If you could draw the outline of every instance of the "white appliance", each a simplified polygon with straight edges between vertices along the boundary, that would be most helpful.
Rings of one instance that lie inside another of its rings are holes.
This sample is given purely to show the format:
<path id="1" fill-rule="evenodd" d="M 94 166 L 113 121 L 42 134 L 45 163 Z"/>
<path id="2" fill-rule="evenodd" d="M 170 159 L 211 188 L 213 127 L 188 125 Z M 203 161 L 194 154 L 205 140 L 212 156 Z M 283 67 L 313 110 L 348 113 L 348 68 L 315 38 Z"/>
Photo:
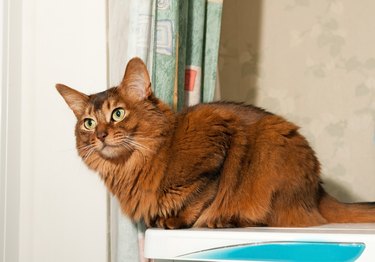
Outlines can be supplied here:
<path id="1" fill-rule="evenodd" d="M 298 261 L 335 262 L 375 262 L 375 224 L 332 224 L 318 227 L 300 228 L 269 228 L 265 227 L 255 228 L 211 229 L 188 229 L 174 230 L 150 229 L 146 230 L 145 247 L 145 254 L 147 258 L 170 260 L 213 261 L 273 261 L 294 262 Z"/>

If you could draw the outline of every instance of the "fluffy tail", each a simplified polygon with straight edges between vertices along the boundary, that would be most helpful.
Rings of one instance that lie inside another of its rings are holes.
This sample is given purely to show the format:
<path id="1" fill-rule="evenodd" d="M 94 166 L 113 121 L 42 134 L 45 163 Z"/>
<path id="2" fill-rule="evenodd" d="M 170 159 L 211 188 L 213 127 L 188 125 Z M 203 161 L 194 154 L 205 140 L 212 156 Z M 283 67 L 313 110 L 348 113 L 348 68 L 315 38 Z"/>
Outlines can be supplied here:
<path id="1" fill-rule="evenodd" d="M 375 223 L 375 202 L 363 203 L 342 203 L 337 200 L 325 192 L 322 195 L 319 205 L 319 210 L 322 216 L 326 219 L 328 223 Z"/>

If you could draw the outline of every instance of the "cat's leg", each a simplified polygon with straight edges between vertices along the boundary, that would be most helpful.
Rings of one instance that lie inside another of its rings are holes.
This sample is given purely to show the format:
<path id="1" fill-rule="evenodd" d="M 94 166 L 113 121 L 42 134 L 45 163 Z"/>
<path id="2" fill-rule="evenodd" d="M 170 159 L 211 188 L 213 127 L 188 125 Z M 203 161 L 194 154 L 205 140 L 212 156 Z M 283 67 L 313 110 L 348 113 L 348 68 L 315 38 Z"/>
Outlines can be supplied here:
<path id="1" fill-rule="evenodd" d="M 275 170 L 265 169 L 255 165 L 248 169 L 244 168 L 242 171 L 247 174 L 240 173 L 242 178 L 237 186 L 232 188 L 226 188 L 226 190 L 221 190 L 220 186 L 216 197 L 211 206 L 205 210 L 194 225 L 196 227 L 208 227 L 212 228 L 233 227 L 243 227 L 263 225 L 267 224 L 268 217 L 271 213 L 273 196 L 277 188 L 277 181 L 270 183 L 269 179 L 272 179 L 272 174 Z M 247 178 L 243 176 L 249 176 L 252 178 Z M 224 172 L 222 175 L 226 175 Z"/>
<path id="2" fill-rule="evenodd" d="M 326 224 L 327 220 L 321 215 L 315 203 L 309 201 L 309 197 L 300 195 L 300 198 L 291 200 L 292 199 L 285 199 L 289 196 L 278 197 L 277 196 L 273 204 L 273 215 L 269 217 L 268 224 L 269 226 L 278 227 L 299 227 L 316 226 Z"/>
<path id="3" fill-rule="evenodd" d="M 264 141 L 268 140 L 273 142 L 262 143 L 267 145 L 264 152 L 268 152 L 268 164 L 269 174 L 263 181 L 259 180 L 259 185 L 274 185 L 272 200 L 272 214 L 268 216 L 266 223 L 270 226 L 291 226 L 295 227 L 306 226 L 313 226 L 325 224 L 326 220 L 320 215 L 317 205 L 319 197 L 320 179 L 319 175 L 320 171 L 320 165 L 313 151 L 304 137 L 298 133 L 296 126 L 276 116 L 267 119 L 260 139 Z M 263 156 L 259 161 L 267 161 Z M 279 180 L 278 184 L 274 183 Z"/>
<path id="4" fill-rule="evenodd" d="M 201 190 L 200 194 L 193 196 L 195 197 L 190 197 L 189 201 L 186 202 L 184 207 L 180 211 L 173 212 L 174 214 L 167 216 L 161 216 L 156 219 L 155 224 L 157 227 L 169 229 L 188 228 L 193 226 L 199 216 L 206 207 L 212 202 L 214 195 L 216 185 L 212 184 L 208 184 L 206 189 Z"/>
<path id="5" fill-rule="evenodd" d="M 192 208 L 190 207 L 185 209 L 181 211 L 176 215 L 174 215 L 167 217 L 161 217 L 157 218 L 155 222 L 156 226 L 160 228 L 171 229 L 188 228 L 192 226 L 196 220 L 199 215 L 201 211 L 200 205 L 196 205 L 198 206 Z"/>
<path id="6" fill-rule="evenodd" d="M 268 163 L 270 149 L 268 143 L 256 143 L 257 133 L 257 129 L 252 130 L 240 130 L 232 137 L 231 146 L 227 152 L 226 158 L 220 176 L 218 192 L 212 204 L 202 214 L 194 225 L 196 227 L 210 227 L 214 228 L 219 227 L 248 226 L 263 224 L 270 212 L 273 194 L 278 184 L 277 180 L 270 182 L 269 179 L 275 176 L 276 171 L 272 164 Z"/>
<path id="7" fill-rule="evenodd" d="M 289 147 L 294 147 L 289 140 L 296 134 L 297 127 L 277 116 L 267 116 L 254 125 L 250 126 L 246 133 L 239 132 L 234 136 L 224 164 L 220 178 L 218 193 L 211 206 L 204 211 L 197 221 L 194 226 L 222 227 L 227 225 L 236 224 L 241 226 L 266 225 L 268 224 L 269 217 L 273 215 L 273 205 L 274 195 L 279 192 L 283 194 L 283 190 L 289 191 L 297 190 L 301 179 L 297 176 L 305 176 L 300 172 L 298 160 L 296 164 L 295 156 L 290 157 L 291 152 Z M 299 173 L 295 177 L 291 176 L 295 173 Z M 301 147 L 304 148 L 305 144 L 302 143 Z M 292 154 L 300 154 L 295 152 Z"/>

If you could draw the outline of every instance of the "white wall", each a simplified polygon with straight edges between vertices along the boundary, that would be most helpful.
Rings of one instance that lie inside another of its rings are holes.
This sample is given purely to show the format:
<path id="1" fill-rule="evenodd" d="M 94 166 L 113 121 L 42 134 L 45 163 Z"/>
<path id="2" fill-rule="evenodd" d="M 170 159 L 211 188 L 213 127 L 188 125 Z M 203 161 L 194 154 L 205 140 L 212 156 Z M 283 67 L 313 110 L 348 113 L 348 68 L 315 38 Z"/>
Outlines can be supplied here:
<path id="1" fill-rule="evenodd" d="M 11 0 L 11 5 L 18 5 L 18 10 L 13 15 L 19 17 L 9 30 L 10 34 L 18 34 L 22 36 L 10 44 L 19 44 L 19 58 L 13 66 L 9 67 L 8 96 L 16 102 L 5 106 L 17 108 L 14 112 L 10 110 L 8 114 L 11 123 L 2 123 L 12 125 L 16 130 L 8 130 L 6 153 L 13 152 L 5 161 L 7 165 L 5 169 L 6 177 L 18 177 L 19 181 L 7 186 L 7 192 L 20 192 L 12 199 L 6 199 L 6 214 L 13 208 L 19 216 L 19 220 L 7 221 L 6 247 L 3 261 L 42 262 L 107 261 L 107 204 L 106 191 L 97 175 L 87 170 L 77 155 L 74 143 L 74 129 L 75 119 L 73 114 L 56 91 L 54 85 L 59 81 L 88 93 L 100 91 L 107 88 L 106 43 L 106 1 L 96 0 Z M 16 234 L 14 241 L 8 236 Z M 14 75 L 15 69 L 19 72 L 18 76 Z M 12 151 L 13 146 L 19 149 Z"/>

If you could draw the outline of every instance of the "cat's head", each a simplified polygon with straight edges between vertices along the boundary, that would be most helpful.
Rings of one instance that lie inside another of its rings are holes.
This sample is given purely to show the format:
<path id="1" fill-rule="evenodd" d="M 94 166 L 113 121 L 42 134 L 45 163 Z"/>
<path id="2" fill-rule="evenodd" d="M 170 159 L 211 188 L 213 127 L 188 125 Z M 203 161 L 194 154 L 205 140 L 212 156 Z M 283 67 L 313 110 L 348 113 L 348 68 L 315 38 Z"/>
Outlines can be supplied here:
<path id="1" fill-rule="evenodd" d="M 133 58 L 127 65 L 123 79 L 120 85 L 99 93 L 87 95 L 61 84 L 56 85 L 57 89 L 74 113 L 77 119 L 76 129 L 75 129 L 77 149 L 79 154 L 90 167 L 95 166 L 93 162 L 102 160 L 115 162 L 127 160 L 135 151 L 144 156 L 155 150 L 155 142 L 165 133 L 165 129 L 168 122 L 165 107 L 152 93 L 150 79 L 145 65 L 140 58 Z"/>

